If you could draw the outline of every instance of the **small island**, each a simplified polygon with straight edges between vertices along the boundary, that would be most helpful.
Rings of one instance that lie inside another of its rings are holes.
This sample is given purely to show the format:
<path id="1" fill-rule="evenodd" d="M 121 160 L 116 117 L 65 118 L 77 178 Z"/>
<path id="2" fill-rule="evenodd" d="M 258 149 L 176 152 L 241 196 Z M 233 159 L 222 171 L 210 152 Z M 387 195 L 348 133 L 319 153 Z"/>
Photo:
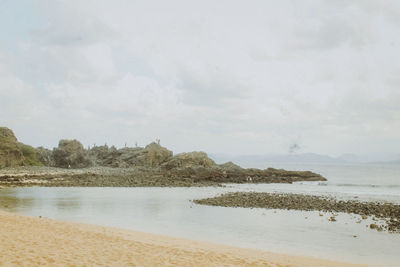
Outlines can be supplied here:
<path id="1" fill-rule="evenodd" d="M 12 130 L 0 126 L 0 186 L 6 187 L 13 186 L 37 186 L 60 187 L 76 186 L 85 187 L 152 187 L 218 186 L 227 183 L 292 183 L 298 181 L 327 181 L 322 175 L 309 171 L 292 171 L 271 168 L 265 169 L 243 168 L 231 162 L 217 164 L 204 152 L 192 152 L 173 155 L 173 152 L 162 146 L 158 142 L 154 142 L 144 147 L 126 147 L 118 149 L 113 146 L 109 147 L 105 145 L 85 148 L 78 140 L 60 140 L 58 147 L 51 150 L 41 147 L 37 148 L 18 142 Z"/>

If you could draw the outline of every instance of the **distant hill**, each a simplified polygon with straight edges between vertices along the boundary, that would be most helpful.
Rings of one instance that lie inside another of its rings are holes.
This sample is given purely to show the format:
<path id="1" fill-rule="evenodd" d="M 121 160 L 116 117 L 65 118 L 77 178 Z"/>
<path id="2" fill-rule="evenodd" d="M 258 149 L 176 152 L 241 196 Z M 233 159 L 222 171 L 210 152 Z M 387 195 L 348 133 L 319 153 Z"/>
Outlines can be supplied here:
<path id="1" fill-rule="evenodd" d="M 400 164 L 400 156 L 386 155 L 364 155 L 362 156 L 354 154 L 344 154 L 338 157 L 334 157 L 313 153 L 284 154 L 276 154 L 254 155 L 229 155 L 225 154 L 211 153 L 210 157 L 216 161 L 217 163 L 229 161 L 233 161 L 243 166 L 264 166 L 269 163 L 288 164 L 306 163 L 323 164 L 335 164 L 358 163 L 377 163 Z"/>

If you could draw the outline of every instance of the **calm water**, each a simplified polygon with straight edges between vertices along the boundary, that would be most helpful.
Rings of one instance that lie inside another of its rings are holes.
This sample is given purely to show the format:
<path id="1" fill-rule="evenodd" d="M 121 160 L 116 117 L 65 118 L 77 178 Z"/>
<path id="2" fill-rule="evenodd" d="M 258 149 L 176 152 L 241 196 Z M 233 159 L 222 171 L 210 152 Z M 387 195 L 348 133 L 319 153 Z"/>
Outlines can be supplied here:
<path id="1" fill-rule="evenodd" d="M 332 165 L 284 166 L 274 165 L 290 169 L 308 169 L 321 173 L 330 180 L 328 182 L 298 183 L 290 185 L 283 184 L 251 185 L 228 185 L 224 188 L 44 188 L 21 188 L 0 190 L 0 208 L 27 215 L 48 217 L 64 220 L 107 225 L 136 230 L 228 244 L 237 246 L 263 249 L 277 252 L 312 256 L 339 260 L 390 266 L 399 266 L 400 234 L 373 231 L 367 228 L 368 220 L 359 224 L 355 223 L 359 216 L 340 213 L 336 222 L 329 222 L 330 213 L 320 217 L 317 212 L 309 212 L 257 209 L 211 207 L 194 204 L 189 200 L 213 196 L 230 191 L 244 191 L 289 192 L 332 195 L 342 198 L 352 198 L 380 200 L 400 203 L 400 166 L 386 166 L 356 165 L 336 166 Z"/>

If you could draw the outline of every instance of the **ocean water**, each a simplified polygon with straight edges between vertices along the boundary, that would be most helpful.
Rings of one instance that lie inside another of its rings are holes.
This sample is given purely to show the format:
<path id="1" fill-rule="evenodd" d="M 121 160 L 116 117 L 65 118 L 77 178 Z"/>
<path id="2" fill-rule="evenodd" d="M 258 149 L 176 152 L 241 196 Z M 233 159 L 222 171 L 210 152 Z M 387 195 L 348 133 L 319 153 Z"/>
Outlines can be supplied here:
<path id="1" fill-rule="evenodd" d="M 340 213 L 336 222 L 327 221 L 332 214 L 327 213 L 322 216 L 317 212 L 238 208 L 212 207 L 193 204 L 190 200 L 209 197 L 232 191 L 288 192 L 322 195 L 329 195 L 347 199 L 373 200 L 400 203 L 400 166 L 384 165 L 268 165 L 279 168 L 313 170 L 328 178 L 328 182 L 301 182 L 293 184 L 253 184 L 235 185 L 229 184 L 225 187 L 181 188 L 29 188 L 16 188 L 0 190 L 0 208 L 25 215 L 40 216 L 70 221 L 99 224 L 135 230 L 226 244 L 267 250 L 281 253 L 310 256 L 330 259 L 387 266 L 399 266 L 400 258 L 400 234 L 393 234 L 371 230 L 367 227 L 372 221 L 368 219 L 356 224 L 360 216 Z"/>
<path id="2" fill-rule="evenodd" d="M 385 201 L 400 204 L 400 165 L 390 164 L 317 164 L 277 164 L 272 163 L 257 167 L 264 168 L 270 167 L 291 170 L 309 170 L 320 174 L 329 180 L 328 181 L 306 182 L 298 182 L 291 185 L 285 184 L 274 184 L 276 185 L 267 184 L 256 186 L 253 184 L 239 185 L 240 188 L 252 191 L 285 192 L 292 193 L 301 193 L 319 195 L 329 195 L 345 199 L 351 199 L 356 197 L 362 200 L 367 200 Z M 231 185 L 235 188 L 239 186 Z"/>

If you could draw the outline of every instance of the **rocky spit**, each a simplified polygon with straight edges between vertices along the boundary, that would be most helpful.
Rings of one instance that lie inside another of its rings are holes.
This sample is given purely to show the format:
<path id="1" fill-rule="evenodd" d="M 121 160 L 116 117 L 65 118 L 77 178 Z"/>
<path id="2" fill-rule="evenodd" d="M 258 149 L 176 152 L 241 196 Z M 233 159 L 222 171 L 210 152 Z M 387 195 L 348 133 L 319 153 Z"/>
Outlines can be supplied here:
<path id="1" fill-rule="evenodd" d="M 126 147 L 118 149 L 113 146 L 94 146 L 86 148 L 77 140 L 60 140 L 58 146 L 51 150 L 41 147 L 35 148 L 19 142 L 12 130 L 5 127 L 0 127 L 0 187 L 13 186 L 73 186 L 106 187 L 162 186 L 201 186 L 220 185 L 224 183 L 291 183 L 295 181 L 325 181 L 326 179 L 320 175 L 309 171 L 291 171 L 269 168 L 264 170 L 256 169 L 245 169 L 231 162 L 220 164 L 215 163 L 205 152 L 197 151 L 176 154 L 160 145 L 160 139 L 143 147 Z"/>
<path id="2" fill-rule="evenodd" d="M 380 224 L 376 223 L 372 223 L 368 226 L 379 231 L 386 230 L 390 232 L 395 232 L 400 233 L 400 205 L 391 203 L 368 202 L 364 202 L 353 200 L 339 200 L 332 197 L 316 196 L 311 195 L 293 194 L 248 192 L 236 192 L 232 193 L 227 193 L 216 197 L 197 200 L 194 200 L 194 203 L 205 205 L 228 207 L 261 208 L 312 211 L 330 212 L 335 213 L 340 212 L 361 215 L 359 222 L 366 219 L 370 216 L 376 222 L 380 220 L 384 223 Z M 329 220 L 336 221 L 334 214 Z"/>
<path id="3" fill-rule="evenodd" d="M 78 186 L 87 187 L 149 187 L 153 186 L 162 187 L 166 187 L 209 186 L 218 186 L 224 183 L 244 183 L 248 182 L 257 183 L 291 183 L 295 181 L 304 181 L 327 180 L 320 175 L 306 171 L 290 171 L 274 169 L 270 168 L 265 170 L 253 169 L 246 169 L 233 167 L 229 165 L 217 165 L 209 167 L 199 166 L 185 166 L 166 168 L 138 167 L 124 168 L 96 167 L 76 169 L 71 169 L 48 167 L 30 166 L 0 169 L 0 187 L 21 186 L 37 186 L 60 187 Z"/>

